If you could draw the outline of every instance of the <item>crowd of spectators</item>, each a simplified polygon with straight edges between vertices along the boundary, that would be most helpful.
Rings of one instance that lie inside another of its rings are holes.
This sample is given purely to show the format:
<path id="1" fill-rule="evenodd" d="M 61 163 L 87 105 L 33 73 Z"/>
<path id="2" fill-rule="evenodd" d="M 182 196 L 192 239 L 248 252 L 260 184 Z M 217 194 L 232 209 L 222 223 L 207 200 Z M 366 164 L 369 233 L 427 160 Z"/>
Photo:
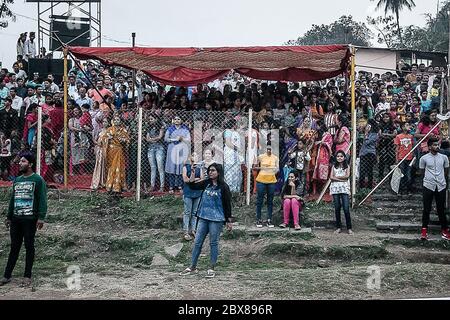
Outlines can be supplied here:
<path id="1" fill-rule="evenodd" d="M 233 72 L 220 80 L 187 88 L 162 85 L 153 81 L 142 72 L 138 72 L 134 84 L 131 71 L 122 68 L 106 66 L 92 61 L 85 61 L 80 71 L 76 63 L 69 73 L 68 94 L 70 158 L 70 177 L 92 175 L 95 163 L 95 146 L 103 129 L 111 125 L 112 118 L 118 115 L 131 138 L 126 147 L 126 189 L 135 188 L 137 152 L 137 127 L 136 116 L 139 105 L 144 111 L 143 185 L 148 193 L 154 190 L 175 192 L 182 189 L 182 169 L 171 170 L 169 152 L 172 144 L 177 144 L 170 139 L 174 131 L 183 129 L 184 141 L 192 141 L 194 120 L 203 120 L 204 129 L 220 129 L 223 134 L 223 149 L 211 148 L 211 138 L 203 144 L 215 160 L 220 152 L 224 156 L 217 161 L 224 164 L 225 178 L 232 191 L 238 193 L 244 190 L 246 179 L 255 180 L 255 175 L 246 177 L 246 147 L 255 148 L 253 165 L 259 153 L 263 153 L 260 142 L 267 139 L 271 145 L 275 136 L 280 150 L 273 150 L 279 157 L 278 191 L 283 186 L 290 172 L 295 171 L 300 178 L 307 194 L 317 194 L 329 178 L 334 154 L 340 150 L 349 156 L 351 136 L 351 97 L 348 78 L 343 76 L 328 80 L 298 83 L 249 79 Z M 357 148 L 359 168 L 357 173 L 360 188 L 370 188 L 389 171 L 391 165 L 402 158 L 414 144 L 432 128 L 441 103 L 443 67 L 414 64 L 397 72 L 374 73 L 359 71 L 356 76 Z M 12 180 L 17 174 L 19 153 L 36 149 L 37 110 L 40 105 L 43 112 L 42 157 L 42 175 L 48 182 L 62 183 L 64 112 L 63 103 L 63 87 L 56 75 L 28 72 L 27 59 L 36 56 L 33 33 L 29 40 L 24 33 L 18 41 L 18 57 L 11 70 L 5 68 L 0 71 L 0 109 L 1 179 Z M 235 148 L 248 142 L 248 137 L 236 134 L 237 130 L 247 131 L 246 116 L 252 108 L 255 146 Z M 414 165 L 402 167 L 405 172 L 404 190 L 411 191 L 414 178 Z M 440 127 L 431 134 L 447 141 L 448 135 L 445 127 Z M 426 141 L 409 161 L 428 151 Z M 270 130 L 277 130 L 277 136 Z"/>

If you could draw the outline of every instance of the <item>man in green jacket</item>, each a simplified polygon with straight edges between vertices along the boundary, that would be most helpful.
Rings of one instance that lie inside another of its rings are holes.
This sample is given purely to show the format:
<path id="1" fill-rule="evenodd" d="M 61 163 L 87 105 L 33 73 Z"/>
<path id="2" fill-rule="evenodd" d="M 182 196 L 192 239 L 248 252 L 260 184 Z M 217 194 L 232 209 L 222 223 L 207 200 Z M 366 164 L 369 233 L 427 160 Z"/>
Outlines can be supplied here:
<path id="1" fill-rule="evenodd" d="M 11 198 L 6 222 L 6 226 L 10 229 L 11 247 L 8 260 L 4 274 L 4 278 L 0 281 L 0 285 L 5 285 L 11 281 L 12 273 L 17 261 L 22 244 L 24 241 L 26 252 L 26 259 L 23 285 L 27 287 L 31 286 L 32 267 L 34 261 L 35 249 L 34 245 L 36 230 L 42 229 L 47 211 L 47 187 L 44 179 L 34 172 L 36 163 L 35 155 L 28 153 L 22 156 L 19 163 L 21 176 L 17 177 L 13 185 L 13 190 Z"/>

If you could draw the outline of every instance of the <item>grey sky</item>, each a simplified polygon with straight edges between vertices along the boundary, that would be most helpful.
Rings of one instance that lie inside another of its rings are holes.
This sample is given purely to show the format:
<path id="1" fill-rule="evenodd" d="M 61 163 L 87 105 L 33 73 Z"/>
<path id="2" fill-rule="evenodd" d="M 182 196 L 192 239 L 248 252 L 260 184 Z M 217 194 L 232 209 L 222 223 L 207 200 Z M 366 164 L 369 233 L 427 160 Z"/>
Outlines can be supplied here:
<path id="1" fill-rule="evenodd" d="M 278 45 L 290 39 L 294 39 L 308 30 L 312 24 L 328 24 L 345 14 L 351 14 L 358 21 L 365 21 L 367 16 L 383 15 L 381 11 L 374 13 L 375 3 L 369 0 L 314 0 L 310 1 L 300 0 L 228 0 L 224 1 L 210 0 L 126 0 L 102 0 L 103 27 L 102 46 L 127 46 L 127 44 L 106 40 L 113 39 L 120 41 L 131 42 L 131 33 L 136 32 L 138 45 L 183 47 Z M 8 29 L 0 29 L 0 58 L 4 66 L 10 68 L 16 57 L 16 41 L 21 32 L 37 31 L 37 22 L 31 19 L 19 16 L 16 22 L 10 22 Z M 437 0 L 415 0 L 417 6 L 412 12 L 404 11 L 401 16 L 401 24 L 425 25 L 423 13 L 436 12 Z M 12 7 L 14 12 L 36 19 L 38 5 L 19 0 Z M 48 41 L 43 45 L 48 48 Z"/>

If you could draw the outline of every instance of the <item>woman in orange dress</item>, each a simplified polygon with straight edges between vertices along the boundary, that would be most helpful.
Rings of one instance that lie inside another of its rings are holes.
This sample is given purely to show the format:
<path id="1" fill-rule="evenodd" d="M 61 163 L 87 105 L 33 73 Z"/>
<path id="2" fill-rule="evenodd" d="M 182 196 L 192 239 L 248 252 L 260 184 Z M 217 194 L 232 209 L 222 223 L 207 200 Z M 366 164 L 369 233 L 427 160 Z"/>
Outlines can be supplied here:
<path id="1" fill-rule="evenodd" d="M 106 188 L 107 192 L 120 193 L 126 188 L 125 170 L 126 164 L 125 152 L 124 151 L 127 145 L 130 141 L 129 135 L 126 129 L 122 126 L 120 117 L 116 114 L 113 119 L 113 125 L 107 129 L 106 134 L 108 140 L 107 153 L 107 175 Z"/>

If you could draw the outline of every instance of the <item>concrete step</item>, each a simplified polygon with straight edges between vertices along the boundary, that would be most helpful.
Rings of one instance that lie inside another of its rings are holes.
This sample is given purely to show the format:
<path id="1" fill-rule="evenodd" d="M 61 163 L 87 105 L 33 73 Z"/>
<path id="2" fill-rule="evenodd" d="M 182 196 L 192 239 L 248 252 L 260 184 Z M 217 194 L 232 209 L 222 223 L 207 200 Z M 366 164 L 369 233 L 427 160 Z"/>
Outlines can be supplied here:
<path id="1" fill-rule="evenodd" d="M 392 234 L 388 233 L 382 234 L 381 233 L 377 235 L 377 238 L 381 240 L 388 240 L 393 244 L 415 245 L 421 243 L 420 236 L 419 234 Z M 440 235 L 438 234 L 429 234 L 428 239 L 427 241 L 432 242 L 441 242 L 444 244 L 449 244 L 450 246 L 450 241 L 442 239 Z"/>
<path id="2" fill-rule="evenodd" d="M 378 232 L 389 233 L 412 233 L 410 232 L 420 233 L 422 225 L 421 222 L 414 223 L 412 222 L 380 222 L 376 224 L 376 228 Z M 432 231 L 440 231 L 440 225 L 435 221 L 430 221 L 429 230 Z"/>
<path id="3" fill-rule="evenodd" d="M 413 200 L 416 201 L 416 200 L 420 202 L 422 201 L 422 195 L 421 193 L 417 193 L 410 195 L 400 195 L 384 193 L 379 193 L 381 194 L 376 194 L 371 197 L 373 202 L 384 201 L 388 201 L 395 202 L 404 200 L 409 201 Z"/>
<path id="4" fill-rule="evenodd" d="M 414 211 L 403 213 L 391 213 L 380 211 L 382 212 L 378 212 L 370 214 L 370 217 L 378 220 L 387 221 L 409 221 L 414 220 L 421 219 L 421 213 Z"/>
<path id="5" fill-rule="evenodd" d="M 401 210 L 402 213 L 405 210 L 421 210 L 423 209 L 423 205 L 422 201 L 417 201 L 413 200 L 407 201 L 403 200 L 401 201 L 376 201 L 372 202 L 371 206 L 380 210 L 381 209 L 396 209 Z"/>
<path id="6" fill-rule="evenodd" d="M 274 234 L 274 235 L 278 234 L 282 235 L 283 234 L 312 234 L 312 229 L 308 227 L 304 227 L 303 226 L 301 230 L 296 230 L 293 228 L 278 228 L 280 227 L 276 226 L 273 228 L 269 228 L 265 226 L 261 228 L 254 226 L 234 225 L 232 230 L 240 231 L 244 232 L 249 235 L 256 236 L 267 234 Z"/>

